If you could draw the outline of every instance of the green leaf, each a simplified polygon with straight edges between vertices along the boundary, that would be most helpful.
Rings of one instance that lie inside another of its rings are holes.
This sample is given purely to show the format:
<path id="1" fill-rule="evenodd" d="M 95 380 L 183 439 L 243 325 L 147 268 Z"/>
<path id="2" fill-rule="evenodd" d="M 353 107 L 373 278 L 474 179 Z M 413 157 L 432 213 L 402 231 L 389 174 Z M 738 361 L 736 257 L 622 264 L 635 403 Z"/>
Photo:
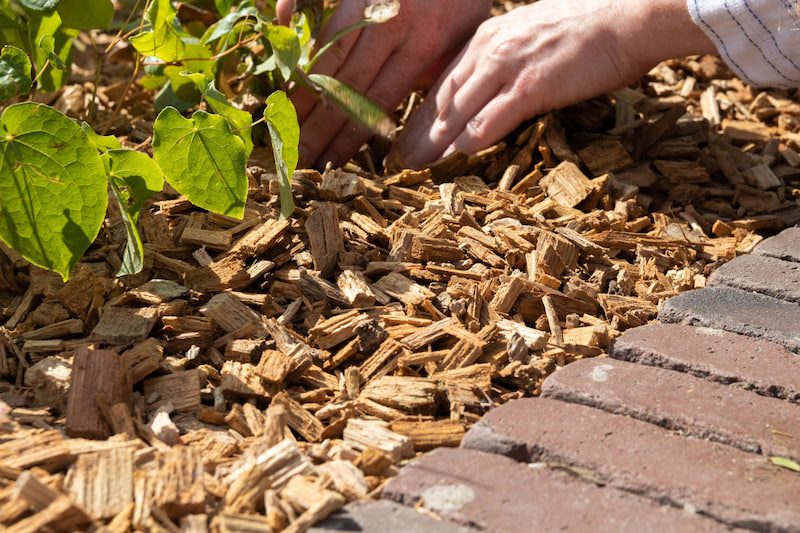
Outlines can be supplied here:
<path id="1" fill-rule="evenodd" d="M 0 100 L 8 99 L 20 95 L 28 94 L 32 88 L 31 71 L 32 65 L 27 55 L 21 49 L 11 46 L 4 46 L 0 52 Z"/>
<path id="2" fill-rule="evenodd" d="M 99 155 L 79 126 L 64 115 L 48 106 L 27 102 L 9 106 L 0 117 L 0 238 L 32 263 L 59 273 L 66 280 L 77 262 L 96 237 L 105 216 L 108 201 L 104 165 Z"/>
<path id="3" fill-rule="evenodd" d="M 58 6 L 60 0 L 19 0 L 23 7 L 34 13 L 41 14 L 51 14 Z"/>
<path id="4" fill-rule="evenodd" d="M 132 201 L 129 210 L 135 221 L 145 202 L 153 195 L 162 191 L 164 183 L 164 175 L 161 169 L 150 157 L 143 153 L 135 151 L 122 149 L 109 150 L 110 167 L 109 175 L 126 188 Z"/>
<path id="5" fill-rule="evenodd" d="M 185 45 L 174 25 L 177 13 L 170 0 L 153 0 L 153 1 L 145 16 L 145 20 L 150 24 L 150 30 L 131 38 L 130 42 L 143 56 L 153 56 L 167 62 L 177 61 L 185 56 Z"/>
<path id="6" fill-rule="evenodd" d="M 298 149 L 300 132 L 296 111 L 291 101 L 283 91 L 275 91 L 266 101 L 266 108 L 264 114 L 267 123 L 280 184 L 281 214 L 282 218 L 289 218 L 294 210 L 294 204 L 291 185 L 291 178 L 296 168 L 299 157 Z"/>
<path id="7" fill-rule="evenodd" d="M 82 121 L 81 128 L 86 135 L 88 139 L 97 150 L 101 152 L 106 152 L 109 150 L 120 149 L 122 148 L 121 144 L 117 138 L 113 136 L 102 136 L 96 133 L 88 123 Z"/>
<path id="8" fill-rule="evenodd" d="M 112 21 L 114 13 L 114 6 L 110 0 L 60 0 L 58 7 L 58 12 L 65 26 L 81 30 L 100 29 L 107 29 Z"/>
<path id="9" fill-rule="evenodd" d="M 276 25 L 268 24 L 264 30 L 265 35 L 269 41 L 276 57 L 278 67 L 284 80 L 289 80 L 301 57 L 301 45 L 298 37 L 296 33 L 288 27 Z"/>
<path id="10" fill-rule="evenodd" d="M 135 275 L 142 271 L 144 264 L 144 250 L 141 237 L 136 226 L 135 218 L 128 209 L 123 193 L 113 179 L 109 179 L 109 183 L 113 194 L 119 205 L 122 218 L 126 229 L 127 239 L 125 248 L 123 252 L 122 263 L 119 270 L 116 275 L 119 277 L 129 275 Z"/>
<path id="11" fill-rule="evenodd" d="M 50 61 L 51 66 L 60 70 L 65 70 L 66 66 L 60 57 L 55 52 L 55 38 L 51 35 L 43 35 L 39 40 L 38 45 L 39 49 L 45 54 L 46 59 Z"/>
<path id="12" fill-rule="evenodd" d="M 232 35 L 235 26 L 243 19 L 253 19 L 253 21 L 258 20 L 258 10 L 253 7 L 247 7 L 238 10 L 232 13 L 227 14 L 216 23 L 209 27 L 202 39 L 203 44 L 209 44 L 214 42 L 222 37 L 230 35 L 234 41 L 238 35 Z"/>
<path id="13" fill-rule="evenodd" d="M 190 120 L 182 117 L 176 109 L 169 107 L 160 113 L 154 124 L 153 147 L 155 160 L 161 168 L 170 184 L 197 206 L 215 212 L 239 218 L 243 217 L 248 187 L 246 172 L 246 153 L 243 141 L 232 133 L 226 120 L 220 116 L 197 111 Z"/>
<path id="14" fill-rule="evenodd" d="M 38 79 L 37 83 L 39 91 L 50 92 L 58 90 L 66 80 L 71 62 L 73 40 L 78 34 L 77 30 L 64 28 L 57 12 L 53 14 L 31 21 L 31 33 L 34 37 L 33 42 L 39 44 L 44 36 L 53 36 L 53 48 L 52 52 L 64 66 L 64 69 L 48 68 L 42 72 L 44 66 L 50 59 L 50 53 L 43 50 L 37 46 L 32 53 L 37 72 Z"/>
<path id="15" fill-rule="evenodd" d="M 319 74 L 312 74 L 308 76 L 325 96 L 342 109 L 351 120 L 369 129 L 375 134 L 386 137 L 395 129 L 395 125 L 389 116 L 376 104 L 353 88 L 331 77 Z"/>
<path id="16" fill-rule="evenodd" d="M 236 108 L 230 104 L 224 94 L 217 90 L 213 80 L 209 80 L 204 76 L 200 74 L 183 74 L 192 81 L 203 95 L 206 101 L 212 110 L 227 120 L 232 131 L 240 137 L 244 143 L 246 155 L 248 159 L 254 148 L 252 138 L 252 117 L 250 113 Z"/>
<path id="17" fill-rule="evenodd" d="M 800 464 L 790 459 L 782 457 L 770 457 L 770 461 L 774 464 L 783 468 L 796 472 L 800 472 Z"/>

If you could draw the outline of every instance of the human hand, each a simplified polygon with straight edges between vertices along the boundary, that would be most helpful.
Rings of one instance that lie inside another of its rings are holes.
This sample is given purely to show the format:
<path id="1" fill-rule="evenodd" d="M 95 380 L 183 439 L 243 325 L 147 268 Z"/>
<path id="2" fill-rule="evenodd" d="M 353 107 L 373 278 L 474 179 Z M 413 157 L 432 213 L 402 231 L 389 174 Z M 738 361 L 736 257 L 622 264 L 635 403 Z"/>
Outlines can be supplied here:
<path id="1" fill-rule="evenodd" d="M 714 46 L 690 18 L 685 0 L 542 0 L 483 23 L 465 49 L 449 66 L 419 109 L 411 118 L 397 141 L 389 158 L 393 165 L 416 168 L 457 150 L 474 153 L 500 140 L 525 120 L 533 116 L 615 90 L 633 82 L 662 60 L 685 55 L 716 52 Z"/>
<path id="2" fill-rule="evenodd" d="M 445 56 L 454 52 L 470 37 L 478 26 L 489 14 L 491 0 L 400 0 L 400 12 L 395 18 L 385 23 L 352 32 L 337 42 L 317 63 L 312 72 L 333 76 L 371 99 L 387 112 L 392 112 L 415 87 L 418 79 Z M 329 161 L 338 166 L 345 163 L 372 135 L 368 130 L 349 124 L 346 117 L 342 112 L 319 100 L 307 91 L 299 89 L 292 98 L 301 124 L 300 154 L 302 164 L 322 166 Z M 336 32 L 362 20 L 365 8 L 379 0 L 343 0 L 319 35 L 318 47 L 329 41 Z M 290 17 L 293 0 L 278 0 L 277 7 L 280 21 L 285 23 Z"/>

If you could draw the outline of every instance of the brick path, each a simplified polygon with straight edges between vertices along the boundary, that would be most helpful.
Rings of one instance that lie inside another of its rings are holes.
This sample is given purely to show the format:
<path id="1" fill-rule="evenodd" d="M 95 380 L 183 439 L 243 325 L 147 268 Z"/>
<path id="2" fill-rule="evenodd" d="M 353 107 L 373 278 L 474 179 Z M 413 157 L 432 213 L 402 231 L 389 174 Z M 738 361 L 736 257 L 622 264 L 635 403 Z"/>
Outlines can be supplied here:
<path id="1" fill-rule="evenodd" d="M 312 531 L 416 532 L 519 531 L 723 531 L 735 529 L 800 532 L 800 474 L 773 465 L 768 458 L 775 455 L 800 461 L 800 324 L 800 227 L 764 241 L 752 255 L 740 257 L 715 271 L 706 289 L 685 293 L 664 303 L 657 323 L 630 330 L 616 341 L 610 358 L 583 360 L 564 367 L 544 382 L 542 397 L 513 401 L 490 412 L 468 432 L 459 449 L 438 449 L 409 464 L 383 490 L 383 500 L 352 505 Z"/>

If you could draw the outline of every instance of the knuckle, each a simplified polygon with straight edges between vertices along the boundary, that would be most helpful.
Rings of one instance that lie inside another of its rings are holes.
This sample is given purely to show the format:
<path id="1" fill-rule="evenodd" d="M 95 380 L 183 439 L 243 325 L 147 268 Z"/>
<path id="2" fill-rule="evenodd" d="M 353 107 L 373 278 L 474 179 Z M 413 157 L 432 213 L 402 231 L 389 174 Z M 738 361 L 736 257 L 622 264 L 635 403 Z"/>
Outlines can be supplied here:
<path id="1" fill-rule="evenodd" d="M 476 116 L 468 121 L 465 128 L 465 132 L 468 138 L 472 141 L 477 141 L 481 140 L 486 136 L 487 124 L 485 120 L 478 116 Z"/>

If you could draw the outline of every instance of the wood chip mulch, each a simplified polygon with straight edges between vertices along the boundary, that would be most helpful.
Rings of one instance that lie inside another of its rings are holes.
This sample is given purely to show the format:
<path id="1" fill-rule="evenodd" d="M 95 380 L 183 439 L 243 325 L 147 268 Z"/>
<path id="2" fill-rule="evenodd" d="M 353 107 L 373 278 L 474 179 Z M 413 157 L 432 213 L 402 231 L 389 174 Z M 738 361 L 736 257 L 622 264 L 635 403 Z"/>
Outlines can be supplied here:
<path id="1" fill-rule="evenodd" d="M 405 462 L 428 449 L 457 445 L 465 431 L 492 406 L 537 393 L 545 376 L 576 359 L 602 356 L 619 332 L 652 321 L 663 299 L 704 285 L 714 267 L 752 249 L 766 235 L 799 221 L 800 108 L 789 91 L 756 92 L 730 76 L 719 60 L 703 57 L 664 63 L 635 87 L 532 121 L 501 144 L 472 157 L 456 154 L 426 170 L 374 176 L 365 157 L 341 170 L 297 172 L 293 185 L 299 208 L 290 220 L 277 219 L 276 183 L 267 163 L 252 162 L 251 198 L 243 222 L 198 211 L 177 195 L 164 193 L 143 213 L 140 222 L 147 248 L 147 268 L 140 276 L 114 279 L 125 237 L 121 219 L 110 216 L 96 244 L 68 282 L 27 264 L 3 245 L 0 251 L 0 522 L 11 531 L 102 528 L 106 531 L 303 531 L 349 501 L 371 498 Z M 142 122 L 130 126 L 128 144 L 142 144 Z"/>

